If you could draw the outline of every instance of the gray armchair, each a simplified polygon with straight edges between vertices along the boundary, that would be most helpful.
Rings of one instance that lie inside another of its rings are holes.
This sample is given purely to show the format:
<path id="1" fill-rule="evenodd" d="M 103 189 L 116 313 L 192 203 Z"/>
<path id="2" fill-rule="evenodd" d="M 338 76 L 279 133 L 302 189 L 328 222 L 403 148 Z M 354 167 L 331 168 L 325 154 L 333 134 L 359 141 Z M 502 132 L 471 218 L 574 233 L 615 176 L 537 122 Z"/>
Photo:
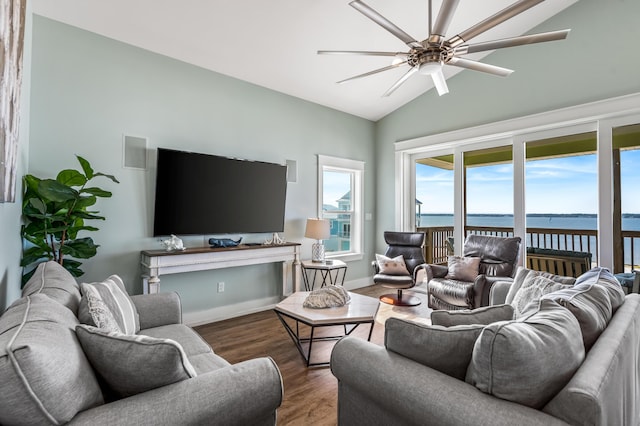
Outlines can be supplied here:
<path id="1" fill-rule="evenodd" d="M 521 239 L 517 236 L 512 238 L 478 235 L 473 234 L 468 236 L 464 244 L 463 257 L 480 257 L 479 275 L 472 281 L 462 281 L 449 278 L 447 265 L 426 265 L 428 296 L 428 303 L 430 308 L 450 310 L 472 309 L 489 305 L 489 293 L 494 282 L 512 279 L 515 272 L 520 250 Z"/>
<path id="2" fill-rule="evenodd" d="M 390 275 L 380 273 L 377 262 L 372 262 L 375 272 L 373 280 L 375 284 L 379 284 L 384 287 L 396 289 L 398 294 L 385 294 L 379 298 L 384 303 L 402 306 L 415 306 L 420 304 L 421 300 L 415 296 L 403 295 L 403 290 L 414 287 L 419 279 L 419 274 L 426 266 L 424 258 L 423 249 L 425 234 L 421 232 L 398 232 L 386 231 L 384 234 L 385 241 L 388 245 L 385 256 L 392 257 L 403 256 L 409 275 Z"/>

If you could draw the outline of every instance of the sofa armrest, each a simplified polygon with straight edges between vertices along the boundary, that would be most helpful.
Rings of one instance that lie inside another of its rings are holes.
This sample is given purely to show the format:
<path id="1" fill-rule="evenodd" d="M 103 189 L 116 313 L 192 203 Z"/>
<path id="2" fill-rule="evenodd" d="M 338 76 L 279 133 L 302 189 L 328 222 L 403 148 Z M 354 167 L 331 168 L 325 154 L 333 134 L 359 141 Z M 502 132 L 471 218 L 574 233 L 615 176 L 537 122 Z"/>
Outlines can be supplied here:
<path id="1" fill-rule="evenodd" d="M 434 278 L 442 278 L 446 276 L 448 272 L 448 266 L 444 265 L 432 264 L 427 264 L 423 267 L 426 273 L 426 280 L 427 282 Z"/>
<path id="2" fill-rule="evenodd" d="M 502 281 L 502 280 L 494 283 L 490 290 L 489 297 L 489 305 L 497 305 L 504 304 L 506 300 L 506 297 L 512 285 L 513 281 Z"/>
<path id="3" fill-rule="evenodd" d="M 172 324 L 178 324 L 182 323 L 182 312 L 180 299 L 177 293 L 172 292 L 170 293 L 163 293 L 139 295 L 130 296 L 138 312 L 140 320 L 140 329 L 145 329 Z"/>
<path id="4" fill-rule="evenodd" d="M 355 337 L 345 337 L 336 344 L 331 355 L 331 370 L 339 381 L 338 396 L 338 424 L 360 425 L 381 424 L 423 425 L 429 423 L 443 426 L 480 425 L 567 425 L 561 421 L 537 410 L 485 394 L 473 386 L 387 350 L 382 347 Z"/>
<path id="5" fill-rule="evenodd" d="M 210 424 L 233 425 L 276 424 L 276 409 L 282 404 L 283 390 L 280 372 L 272 358 L 265 357 L 242 362 L 166 386 L 84 411 L 75 416 L 69 425 L 95 425 L 99 424 L 120 425 L 197 425 Z"/>
<path id="6" fill-rule="evenodd" d="M 492 276 L 481 274 L 474 280 L 474 297 L 475 301 L 474 308 L 477 308 L 490 305 L 490 293 L 493 286 L 496 282 L 503 281 L 513 281 L 512 277 Z"/>

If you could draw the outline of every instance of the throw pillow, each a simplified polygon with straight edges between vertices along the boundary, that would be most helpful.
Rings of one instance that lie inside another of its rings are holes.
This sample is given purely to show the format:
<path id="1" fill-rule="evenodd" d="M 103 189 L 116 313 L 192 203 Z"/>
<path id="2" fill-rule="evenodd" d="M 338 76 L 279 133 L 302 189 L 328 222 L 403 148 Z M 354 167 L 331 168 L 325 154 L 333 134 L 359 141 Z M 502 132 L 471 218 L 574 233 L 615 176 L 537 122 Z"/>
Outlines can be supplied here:
<path id="1" fill-rule="evenodd" d="M 538 409 L 542 408 L 551 399 L 568 383 L 585 358 L 585 353 L 578 321 L 568 310 L 549 299 L 541 299 L 539 310 L 520 320 L 507 321 L 494 323 L 485 327 L 476 342 L 465 380 L 482 391 L 503 399 Z"/>
<path id="2" fill-rule="evenodd" d="M 389 350 L 460 380 L 464 380 L 467 369 L 470 362 L 474 345 L 484 326 L 480 325 L 471 325 L 450 327 L 430 326 L 396 318 L 389 318 L 385 323 L 385 347 Z"/>
<path id="3" fill-rule="evenodd" d="M 612 312 L 615 313 L 619 306 L 623 304 L 625 299 L 625 294 L 619 282 L 609 270 L 603 267 L 595 267 L 579 277 L 576 281 L 576 285 L 585 283 L 602 285 L 607 291 L 611 302 Z"/>
<path id="4" fill-rule="evenodd" d="M 529 274 L 525 279 L 515 296 L 511 304 L 514 308 L 514 318 L 520 318 L 525 312 L 528 306 L 535 304 L 540 299 L 542 295 L 567 287 L 566 285 L 558 283 L 550 279 L 540 275 L 533 274 Z"/>
<path id="5" fill-rule="evenodd" d="M 102 378 L 111 391 L 123 398 L 190 378 L 196 377 L 196 373 L 180 344 L 173 340 L 156 338 L 142 335 L 128 335 L 116 332 L 109 332 L 87 325 L 77 325 L 76 334 L 89 361 L 96 371 Z"/>
<path id="6" fill-rule="evenodd" d="M 87 285 L 83 287 L 84 288 L 88 311 L 96 327 L 97 327 L 105 331 L 122 333 L 122 331 L 111 311 L 103 300 L 95 287 Z"/>
<path id="7" fill-rule="evenodd" d="M 513 282 L 506 296 L 505 303 L 512 303 L 516 293 L 517 293 L 526 278 L 532 275 L 537 276 L 542 276 L 550 279 L 556 282 L 567 285 L 572 285 L 576 282 L 576 278 L 557 275 L 541 271 L 536 271 L 519 266 L 513 280 Z"/>
<path id="8" fill-rule="evenodd" d="M 393 275 L 410 275 L 403 257 L 402 255 L 392 258 L 382 255 L 376 253 L 376 260 L 378 264 L 380 274 Z"/>
<path id="9" fill-rule="evenodd" d="M 611 302 L 606 288 L 597 284 L 587 283 L 585 282 L 566 289 L 559 290 L 542 296 L 542 299 L 550 299 L 555 301 L 566 308 L 575 316 L 579 323 L 586 352 L 590 349 L 607 326 L 612 317 L 612 311 Z"/>
<path id="10" fill-rule="evenodd" d="M 513 306 L 509 304 L 504 304 L 500 305 L 488 306 L 470 310 L 466 309 L 462 310 L 449 311 L 445 310 L 436 310 L 431 313 L 431 319 L 432 325 L 437 325 L 447 327 L 462 325 L 467 325 L 478 324 L 487 325 L 499 321 L 512 320 L 514 313 Z"/>
<path id="11" fill-rule="evenodd" d="M 449 256 L 448 259 L 448 272 L 446 276 L 447 279 L 452 279 L 462 281 L 474 281 L 479 274 L 480 258 L 478 257 L 471 257 Z"/>
<path id="12" fill-rule="evenodd" d="M 91 294 L 95 297 L 101 299 L 104 304 L 112 314 L 118 324 L 119 330 L 126 334 L 132 335 L 137 333 L 140 329 L 139 315 L 133 302 L 128 294 L 122 281 L 117 275 L 113 275 L 101 282 L 87 283 L 82 283 L 80 287 L 83 295 L 80 305 L 78 315 L 80 322 L 89 325 L 98 326 L 98 322 L 103 320 L 103 318 L 94 318 L 96 311 L 92 314 L 89 306 L 88 295 Z"/>

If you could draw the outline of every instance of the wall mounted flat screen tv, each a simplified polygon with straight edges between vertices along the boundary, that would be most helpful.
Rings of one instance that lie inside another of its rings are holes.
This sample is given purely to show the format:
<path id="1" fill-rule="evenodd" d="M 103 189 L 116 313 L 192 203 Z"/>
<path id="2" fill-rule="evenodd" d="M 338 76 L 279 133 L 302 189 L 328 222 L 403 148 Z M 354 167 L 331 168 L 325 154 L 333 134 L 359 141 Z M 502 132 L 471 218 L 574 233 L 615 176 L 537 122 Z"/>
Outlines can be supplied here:
<path id="1" fill-rule="evenodd" d="M 243 160 L 213 155 L 158 148 L 153 236 L 176 235 L 194 235 L 283 232 L 284 228 L 285 207 L 287 183 L 286 166 L 272 163 Z"/>

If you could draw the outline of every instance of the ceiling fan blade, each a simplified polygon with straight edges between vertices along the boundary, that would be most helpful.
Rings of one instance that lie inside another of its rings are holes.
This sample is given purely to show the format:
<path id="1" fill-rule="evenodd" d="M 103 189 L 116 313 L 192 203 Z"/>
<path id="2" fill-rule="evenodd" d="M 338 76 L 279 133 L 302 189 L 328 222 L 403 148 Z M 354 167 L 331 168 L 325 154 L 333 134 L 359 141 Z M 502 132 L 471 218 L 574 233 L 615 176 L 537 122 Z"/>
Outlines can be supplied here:
<path id="1" fill-rule="evenodd" d="M 482 33 L 487 31 L 505 21 L 519 14 L 544 1 L 545 0 L 520 0 L 501 11 L 478 23 L 448 40 L 448 44 L 452 47 L 456 47 L 463 43 L 468 41 Z"/>
<path id="2" fill-rule="evenodd" d="M 348 4 L 384 28 L 412 48 L 422 47 L 422 44 L 417 41 L 405 32 L 383 16 L 360 0 L 354 0 Z"/>
<path id="3" fill-rule="evenodd" d="M 393 69 L 403 65 L 407 63 L 406 59 L 405 61 L 401 62 L 397 64 L 393 64 L 382 68 L 371 71 L 358 75 L 339 81 L 336 83 L 340 84 L 357 79 L 375 74 L 381 72 Z"/>
<path id="4" fill-rule="evenodd" d="M 444 38 L 459 2 L 459 0 L 443 0 L 441 7 L 436 20 L 433 26 L 432 32 L 429 36 L 437 36 L 440 38 Z"/>
<path id="5" fill-rule="evenodd" d="M 407 54 L 403 52 L 390 52 L 368 51 L 341 51 L 323 50 L 319 50 L 316 54 L 340 55 L 355 55 L 378 56 L 387 56 L 391 57 L 402 56 L 406 56 Z"/>
<path id="6" fill-rule="evenodd" d="M 446 63 L 447 65 L 451 65 L 482 72 L 504 77 L 509 76 L 513 71 L 513 70 L 483 63 L 467 59 L 452 57 Z"/>
<path id="7" fill-rule="evenodd" d="M 461 45 L 454 49 L 455 54 L 461 54 L 474 53 L 484 51 L 518 46 L 537 43 L 561 40 L 565 39 L 570 31 L 570 29 L 562 30 L 542 33 L 509 38 L 474 44 L 468 45 Z"/>
<path id="8" fill-rule="evenodd" d="M 449 93 L 448 87 L 441 67 L 438 71 L 431 73 L 431 77 L 439 96 Z"/>
<path id="9" fill-rule="evenodd" d="M 389 96 L 397 89 L 409 78 L 415 73 L 418 71 L 418 67 L 413 67 L 408 71 L 381 96 L 385 97 Z"/>

